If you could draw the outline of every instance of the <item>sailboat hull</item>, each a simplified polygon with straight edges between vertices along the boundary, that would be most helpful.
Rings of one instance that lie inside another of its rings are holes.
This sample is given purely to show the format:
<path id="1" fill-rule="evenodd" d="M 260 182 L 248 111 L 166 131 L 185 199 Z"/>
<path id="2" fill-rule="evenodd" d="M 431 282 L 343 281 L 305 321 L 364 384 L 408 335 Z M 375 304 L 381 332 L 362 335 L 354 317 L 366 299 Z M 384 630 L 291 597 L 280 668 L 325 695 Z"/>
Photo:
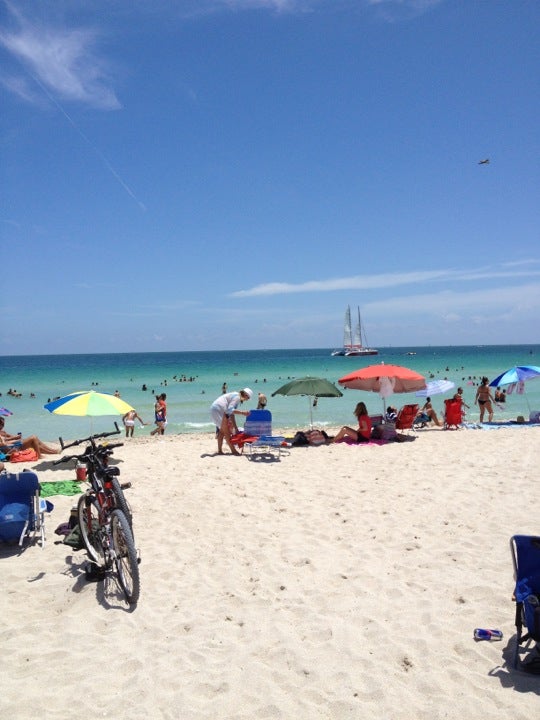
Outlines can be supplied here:
<path id="1" fill-rule="evenodd" d="M 361 348 L 363 349 L 346 350 L 343 354 L 348 357 L 353 356 L 359 356 L 378 355 L 378 350 L 371 348 Z"/>

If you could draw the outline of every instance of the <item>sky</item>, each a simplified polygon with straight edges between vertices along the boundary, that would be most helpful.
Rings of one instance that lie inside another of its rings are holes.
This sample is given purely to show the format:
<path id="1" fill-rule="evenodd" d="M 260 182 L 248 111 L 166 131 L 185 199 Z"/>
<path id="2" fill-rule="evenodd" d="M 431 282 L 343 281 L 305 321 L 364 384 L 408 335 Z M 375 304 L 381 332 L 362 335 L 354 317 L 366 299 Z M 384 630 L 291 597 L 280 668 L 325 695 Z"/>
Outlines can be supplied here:
<path id="1" fill-rule="evenodd" d="M 360 306 L 368 343 L 375 347 L 540 343 L 540 43 L 540 2 L 531 0 L 211 0 L 0 0 L 0 228 L 4 290 L 1 297 L 0 355 L 340 347 L 345 308 Z"/>

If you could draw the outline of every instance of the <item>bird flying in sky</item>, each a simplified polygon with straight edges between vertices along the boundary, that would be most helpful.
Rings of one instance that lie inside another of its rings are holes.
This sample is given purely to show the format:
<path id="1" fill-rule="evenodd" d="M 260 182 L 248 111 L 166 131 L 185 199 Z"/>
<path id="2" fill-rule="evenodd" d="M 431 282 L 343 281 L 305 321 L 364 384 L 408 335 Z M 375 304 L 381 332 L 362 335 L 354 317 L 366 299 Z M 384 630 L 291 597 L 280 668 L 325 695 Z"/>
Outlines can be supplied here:
<path id="1" fill-rule="evenodd" d="M 487 158 L 482 160 L 477 163 L 481 165 L 484 164 L 489 164 L 491 159 Z"/>

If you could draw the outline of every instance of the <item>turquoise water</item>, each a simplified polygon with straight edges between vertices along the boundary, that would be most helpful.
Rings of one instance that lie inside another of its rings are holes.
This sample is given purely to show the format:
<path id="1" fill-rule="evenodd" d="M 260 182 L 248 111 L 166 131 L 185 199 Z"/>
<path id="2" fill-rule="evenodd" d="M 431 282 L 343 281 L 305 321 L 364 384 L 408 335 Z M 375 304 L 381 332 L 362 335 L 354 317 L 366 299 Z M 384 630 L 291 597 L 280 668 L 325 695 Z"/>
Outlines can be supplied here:
<path id="1" fill-rule="evenodd" d="M 404 365 L 428 377 L 447 378 L 463 386 L 465 400 L 471 407 L 467 415 L 470 421 L 478 420 L 478 407 L 473 405 L 476 384 L 482 375 L 493 378 L 514 365 L 540 365 L 540 345 L 516 345 L 512 346 L 416 347 L 381 349 L 378 356 L 363 358 L 330 357 L 331 349 L 111 354 L 0 357 L 0 404 L 15 413 L 6 420 L 7 430 L 36 435 L 52 442 L 61 436 L 67 439 L 110 429 L 115 418 L 78 418 L 52 415 L 42 407 L 48 400 L 74 391 L 94 389 L 111 393 L 118 390 L 123 398 L 135 407 L 146 422 L 153 422 L 153 392 L 167 392 L 169 433 L 211 432 L 213 428 L 209 416 L 209 406 L 220 393 L 223 382 L 227 382 L 230 391 L 248 386 L 267 395 L 275 427 L 304 428 L 309 425 L 309 405 L 306 397 L 271 397 L 272 393 L 291 378 L 309 375 L 324 377 L 333 382 L 355 369 L 382 362 Z M 322 427 L 353 422 L 352 412 L 357 400 L 364 399 L 370 412 L 377 412 L 383 405 L 377 394 L 345 390 L 343 398 L 321 398 L 313 412 L 313 422 Z M 540 379 L 526 383 L 526 396 L 511 395 L 503 409 L 496 408 L 495 419 L 506 420 L 529 414 L 529 409 L 540 409 Z M 398 406 L 416 400 L 414 393 L 394 396 L 388 401 Z M 434 408 L 441 412 L 445 396 L 432 397 Z M 22 393 L 22 397 L 14 398 L 6 394 L 10 387 Z M 148 434 L 153 426 L 135 430 L 137 435 Z M 182 381 L 183 376 L 192 380 Z"/>

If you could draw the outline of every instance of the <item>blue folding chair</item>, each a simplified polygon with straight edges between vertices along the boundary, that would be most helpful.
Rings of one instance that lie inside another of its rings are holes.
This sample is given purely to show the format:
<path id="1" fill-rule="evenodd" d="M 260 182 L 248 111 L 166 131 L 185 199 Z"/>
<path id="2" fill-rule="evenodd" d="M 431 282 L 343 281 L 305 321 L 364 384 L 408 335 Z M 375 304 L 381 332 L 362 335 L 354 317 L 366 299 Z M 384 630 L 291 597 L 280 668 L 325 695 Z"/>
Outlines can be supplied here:
<path id="1" fill-rule="evenodd" d="M 0 541 L 9 543 L 18 541 L 19 547 L 23 545 L 25 539 L 32 533 L 34 537 L 39 532 L 42 548 L 45 542 L 44 514 L 53 510 L 53 505 L 44 499 L 40 498 L 40 487 L 37 475 L 33 472 L 25 470 L 19 473 L 0 472 Z"/>
<path id="2" fill-rule="evenodd" d="M 515 535 L 510 539 L 510 544 L 514 569 L 515 588 L 514 597 L 516 604 L 515 623 L 517 632 L 514 662 L 514 668 L 518 668 L 520 646 L 525 644 L 532 640 L 540 644 L 540 536 Z M 525 627 L 526 632 L 522 633 Z"/>
<path id="3" fill-rule="evenodd" d="M 247 447 L 249 459 L 275 456 L 279 459 L 281 456 L 284 440 L 284 436 L 272 436 L 272 416 L 270 411 L 266 410 L 252 410 L 247 417 L 244 426 L 244 435 L 251 437 L 256 437 L 256 439 L 245 442 L 243 447 Z"/>

